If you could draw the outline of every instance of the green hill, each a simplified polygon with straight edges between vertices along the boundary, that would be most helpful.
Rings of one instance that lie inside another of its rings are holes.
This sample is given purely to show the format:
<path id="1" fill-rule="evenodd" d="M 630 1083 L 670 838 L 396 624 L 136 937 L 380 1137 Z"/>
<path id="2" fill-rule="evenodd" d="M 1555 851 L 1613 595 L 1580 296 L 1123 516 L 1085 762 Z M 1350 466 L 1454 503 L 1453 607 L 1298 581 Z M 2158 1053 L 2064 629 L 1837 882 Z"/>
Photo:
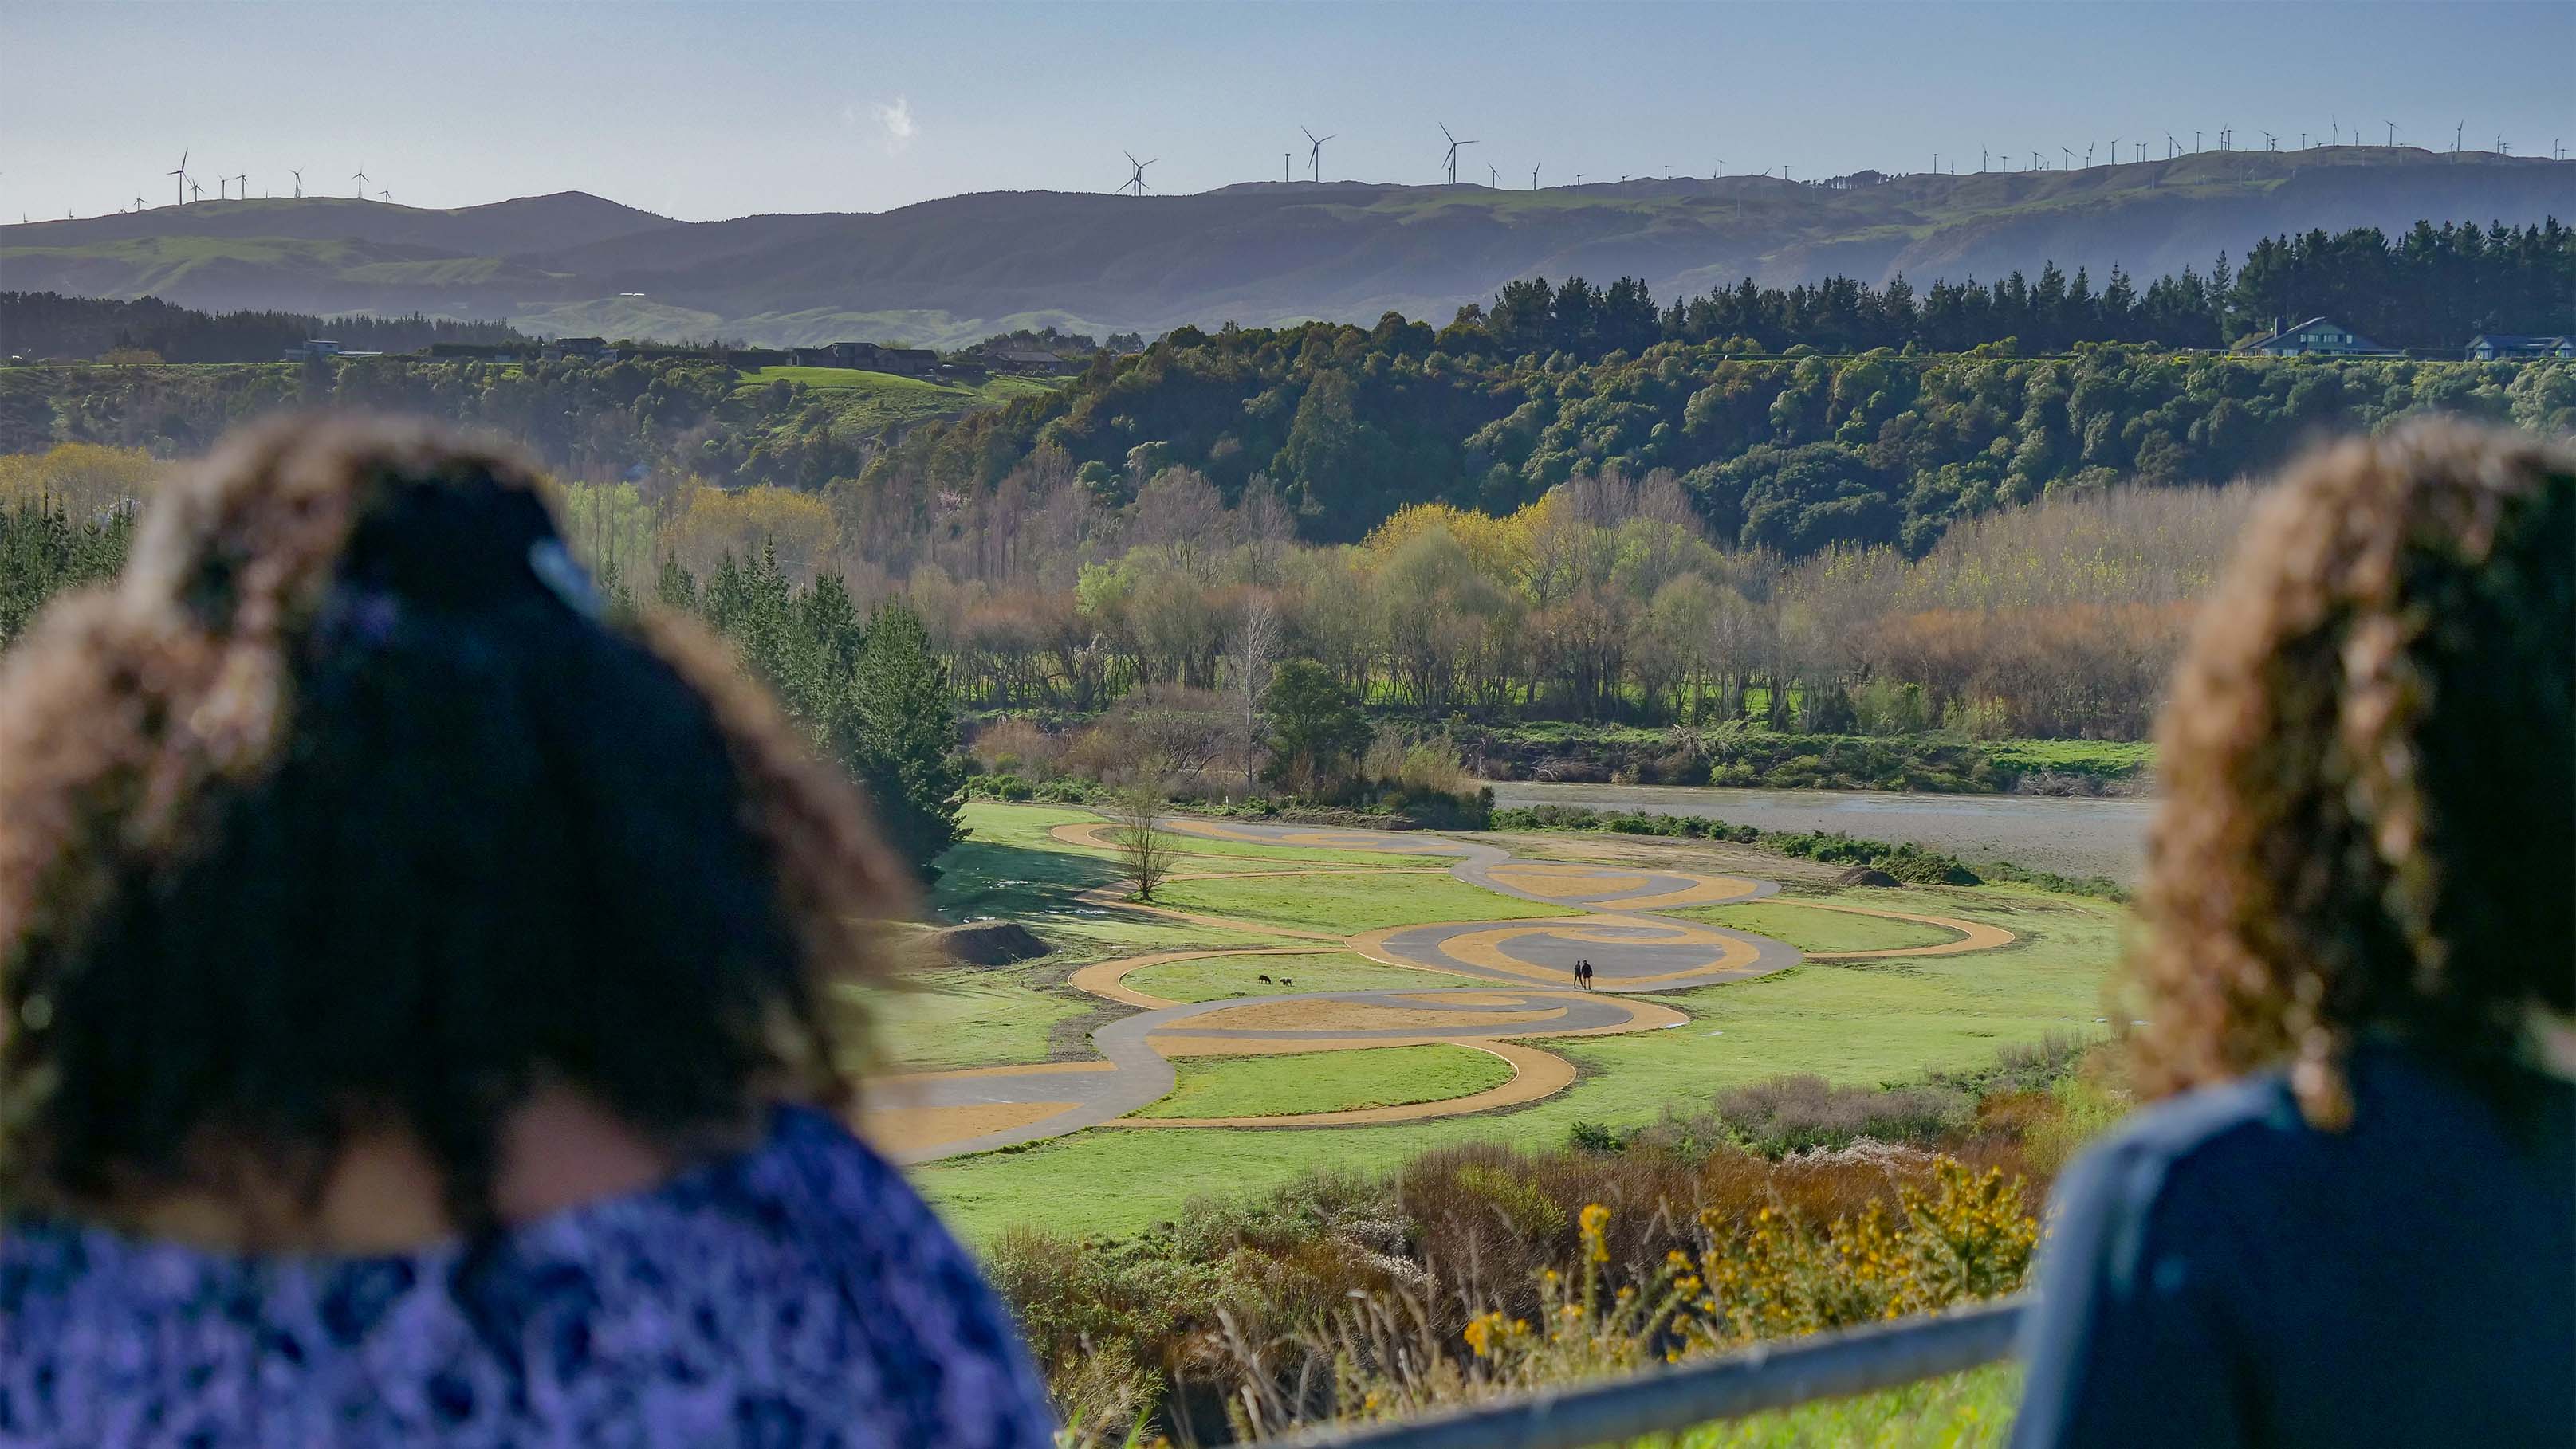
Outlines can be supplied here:
<path id="1" fill-rule="evenodd" d="M 120 297 L 152 294 L 193 307 L 405 311 L 505 320 L 548 331 L 735 337 L 773 345 L 862 337 L 950 345 L 1024 324 L 1099 333 L 1235 321 L 1264 326 L 1308 319 L 1371 321 L 1388 309 L 1437 321 L 1520 275 L 1641 276 L 1664 298 L 1750 277 L 1774 285 L 1826 277 L 1990 278 L 2045 262 L 2147 278 L 2201 265 L 2262 235 L 2369 225 L 2396 232 L 2423 218 L 2531 223 L 2576 213 L 2576 164 L 2379 146 L 2282 153 L 2217 152 L 2080 170 L 1858 178 L 1871 184 L 1802 184 L 1771 177 L 1643 179 L 1521 191 L 1360 183 L 1254 183 L 1172 198 L 1036 192 L 965 194 L 879 214 L 770 216 L 681 224 L 576 193 L 440 212 L 329 198 L 172 206 L 112 217 L 0 227 L 0 262 L 13 288 Z"/>

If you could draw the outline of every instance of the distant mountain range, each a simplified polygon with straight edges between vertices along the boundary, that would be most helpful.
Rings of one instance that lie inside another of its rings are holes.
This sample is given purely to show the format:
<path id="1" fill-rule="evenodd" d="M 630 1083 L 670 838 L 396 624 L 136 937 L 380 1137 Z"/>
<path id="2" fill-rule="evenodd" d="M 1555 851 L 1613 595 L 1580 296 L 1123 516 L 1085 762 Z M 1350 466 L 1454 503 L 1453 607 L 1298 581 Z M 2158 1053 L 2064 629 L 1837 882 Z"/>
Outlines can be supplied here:
<path id="1" fill-rule="evenodd" d="M 1842 188 L 1761 177 L 1642 179 L 1530 190 L 1358 183 L 1254 183 L 1170 198 L 1043 192 L 966 194 L 876 214 L 770 215 L 685 224 L 576 191 L 444 211 L 334 198 L 226 201 L 0 227 L 0 288 L 126 298 L 152 295 L 193 308 L 408 313 L 500 320 L 551 333 L 800 344 L 857 339 L 951 345 L 1015 327 L 1049 325 L 1094 333 L 1321 319 L 1371 321 L 1387 309 L 1436 322 L 1521 275 L 1643 276 L 1662 300 L 1744 279 L 1782 285 L 1834 275 L 1988 280 L 2048 263 L 2149 278 L 2242 252 L 2265 234 L 2370 225 L 2397 233 L 2419 220 L 2527 223 L 2576 215 L 2576 161 L 2345 146 L 2290 153 L 2215 152 L 2079 170 L 1906 176 Z"/>

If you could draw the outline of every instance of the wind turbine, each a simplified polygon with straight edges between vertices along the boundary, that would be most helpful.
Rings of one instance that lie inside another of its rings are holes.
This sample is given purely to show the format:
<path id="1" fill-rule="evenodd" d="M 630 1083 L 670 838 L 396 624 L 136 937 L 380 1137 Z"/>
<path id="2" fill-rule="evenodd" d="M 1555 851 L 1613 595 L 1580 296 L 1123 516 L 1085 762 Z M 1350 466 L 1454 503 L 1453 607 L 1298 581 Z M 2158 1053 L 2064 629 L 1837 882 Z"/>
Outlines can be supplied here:
<path id="1" fill-rule="evenodd" d="M 2465 123 L 2463 119 L 2455 128 L 2455 140 L 2453 149 L 2454 155 L 2462 149 Z"/>
<path id="2" fill-rule="evenodd" d="M 1323 143 L 1335 138 L 1336 133 L 1317 138 L 1308 128 L 1300 127 L 1310 142 L 1310 157 L 1311 179 L 1320 183 L 1320 150 Z"/>
<path id="3" fill-rule="evenodd" d="M 362 170 L 352 175 L 357 187 L 356 199 L 363 200 L 365 183 L 368 178 Z"/>
<path id="4" fill-rule="evenodd" d="M 219 175 L 218 179 L 219 185 L 219 200 L 229 199 L 229 179 Z"/>
<path id="5" fill-rule="evenodd" d="M 183 148 L 183 158 L 180 166 L 168 174 L 176 178 L 179 191 L 179 204 L 186 205 L 187 195 L 186 162 L 190 153 L 189 149 Z"/>
<path id="6" fill-rule="evenodd" d="M 2388 144 L 2392 149 L 2396 146 L 2395 138 L 2397 129 L 2393 121 L 2386 121 L 2383 123 L 2387 126 L 2389 137 Z"/>
<path id="7" fill-rule="evenodd" d="M 239 199 L 247 200 L 247 178 L 246 173 L 237 175 L 234 179 L 243 182 L 243 189 Z"/>
<path id="8" fill-rule="evenodd" d="M 1541 167 L 1534 163 L 1532 174 L 1531 189 L 1534 191 L 1539 189 L 1538 181 Z"/>
<path id="9" fill-rule="evenodd" d="M 2274 133 L 2264 132 L 2265 148 L 2267 153 L 2277 150 Z"/>
<path id="10" fill-rule="evenodd" d="M 299 169 L 292 172 L 294 179 L 294 198 L 300 200 L 301 194 L 301 174 Z"/>
<path id="11" fill-rule="evenodd" d="M 1988 169 L 1991 154 L 1989 148 L 1981 146 L 1980 174 Z"/>
<path id="12" fill-rule="evenodd" d="M 1140 162 L 1129 153 L 1121 152 L 1131 164 L 1131 179 L 1120 188 L 1140 198 L 1148 187 L 1143 175 L 1145 168 L 1157 162 L 1159 158 Z"/>
<path id="13" fill-rule="evenodd" d="M 1499 189 L 1499 181 L 1498 168 L 1489 163 L 1489 189 Z"/>
<path id="14" fill-rule="evenodd" d="M 190 181 L 185 184 L 191 201 L 201 201 L 202 193 L 202 186 L 196 182 Z"/>
<path id="15" fill-rule="evenodd" d="M 2062 156 L 2061 170 L 2071 169 L 2071 160 L 2072 156 L 2071 147 L 2061 146 Z M 2088 151 L 2088 166 L 2089 162 L 2089 149 Z"/>
<path id="16" fill-rule="evenodd" d="M 2178 154 L 2178 142 L 2172 132 L 2165 132 L 2169 149 L 2168 161 L 2173 160 Z"/>
<path id="17" fill-rule="evenodd" d="M 384 190 L 379 193 L 380 202 L 386 204 L 390 204 L 390 194 L 389 190 Z"/>
<path id="18" fill-rule="evenodd" d="M 1283 184 L 1291 180 L 1291 164 L 1293 157 L 1293 152 L 1283 152 Z"/>
<path id="19" fill-rule="evenodd" d="M 1457 178 L 1457 153 L 1463 146 L 1477 143 L 1475 139 L 1460 140 L 1450 133 L 1444 123 L 1439 126 L 1449 144 L 1445 159 L 1449 183 L 1455 185 Z"/>

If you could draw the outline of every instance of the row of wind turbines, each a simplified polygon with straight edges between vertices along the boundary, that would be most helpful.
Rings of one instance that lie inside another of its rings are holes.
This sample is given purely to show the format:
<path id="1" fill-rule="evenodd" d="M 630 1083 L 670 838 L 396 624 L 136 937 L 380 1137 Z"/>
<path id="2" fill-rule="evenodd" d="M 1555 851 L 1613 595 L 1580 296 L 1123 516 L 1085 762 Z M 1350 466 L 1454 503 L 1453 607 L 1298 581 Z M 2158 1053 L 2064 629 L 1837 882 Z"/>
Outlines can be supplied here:
<path id="1" fill-rule="evenodd" d="M 1481 142 L 1476 138 L 1458 138 L 1443 122 L 1438 126 L 1447 146 L 1442 163 L 1449 184 L 1458 184 L 1459 151 Z M 1130 177 L 1116 189 L 1139 198 L 1151 188 L 1143 173 L 1160 158 L 1139 161 L 1131 152 L 1122 152 L 1130 167 Z M 1338 132 L 1317 136 L 1309 127 L 1299 127 L 1308 143 L 1310 181 L 1320 182 L 1320 155 L 1323 144 L 1336 139 Z M 2330 117 L 2329 147 L 2364 144 L 2360 123 L 2350 128 L 2342 127 L 2339 117 Z M 2186 149 L 2172 131 L 2164 132 L 2169 160 L 2203 151 L 2206 130 L 2195 130 L 2192 144 Z M 1999 168 L 2009 174 L 2015 154 L 1981 146 L 1979 174 Z M 2217 131 L 2217 150 L 2230 153 L 2236 149 L 2236 130 L 2227 126 Z M 1931 173 L 1957 175 L 1960 163 L 1954 154 L 1945 172 L 1942 153 L 1934 152 Z M 2145 162 L 2153 141 L 2128 140 L 2132 162 Z M 2107 147 L 2108 164 L 2120 164 L 2124 138 L 2114 137 Z M 2397 146 L 2401 128 L 2394 120 L 2382 120 L 2389 148 Z M 2077 169 L 2073 147 L 2060 145 L 2061 170 Z M 1293 180 L 1293 150 L 1282 152 L 1282 182 Z M 2262 132 L 2266 152 L 2282 151 L 2280 134 Z M 2029 171 L 2045 170 L 2045 148 L 2031 151 Z M 2456 127 L 2451 154 L 2464 151 L 2465 120 Z M 2509 141 L 2501 133 L 2494 139 L 2493 154 L 2511 156 Z M 2081 164 L 2087 169 L 2095 164 L 2098 143 L 2088 142 Z M 2566 147 L 2553 141 L 2551 159 L 2566 160 Z M 1489 165 L 1489 186 L 1499 189 L 1499 168 Z M 1532 166 L 1530 189 L 1538 190 L 1541 166 Z M 2312 132 L 2299 134 L 2298 150 L 2308 150 Z M 1724 179 L 1726 164 L 1722 159 L 1715 164 L 1714 178 Z M 1789 179 L 1792 167 L 1784 163 L 1776 168 L 1781 179 Z M 1661 168 L 1664 179 L 1672 177 L 1671 166 Z M 1577 172 L 1574 183 L 1581 186 L 1585 174 Z M 1771 167 L 1753 175 L 1770 176 Z"/>
<path id="2" fill-rule="evenodd" d="M 1448 184 L 1458 184 L 1459 152 L 1465 147 L 1481 143 L 1478 138 L 1457 138 L 1443 122 L 1438 126 L 1446 144 L 1443 164 Z M 1142 196 L 1151 188 L 1143 172 L 1161 158 L 1139 160 L 1130 152 L 1121 152 L 1130 166 L 1130 177 L 1116 189 L 1123 194 Z M 1310 180 L 1320 182 L 1320 153 L 1324 144 L 1337 138 L 1337 132 L 1318 137 L 1309 127 L 1300 126 L 1300 130 L 1309 143 Z M 1292 180 L 1293 151 L 1283 152 L 1282 181 Z M 1543 164 L 1533 166 L 1530 185 L 1532 190 L 1538 189 Z M 1489 186 L 1499 190 L 1499 168 L 1489 165 Z M 1715 175 L 1723 178 L 1725 162 L 1719 161 Z M 1667 165 L 1661 169 L 1665 180 L 1671 177 L 1671 167 Z M 1575 185 L 1582 184 L 1585 173 L 1577 172 Z M 1790 168 L 1784 165 L 1778 169 L 1785 178 Z"/>
<path id="3" fill-rule="evenodd" d="M 185 205 L 202 199 L 202 185 L 192 177 L 188 164 L 194 150 L 184 147 L 181 162 L 165 175 L 175 178 L 178 204 Z M 239 173 L 231 176 L 218 176 L 219 200 L 247 199 L 247 173 Z M 352 175 L 355 199 L 366 200 L 367 173 L 362 170 Z M 302 199 L 302 171 L 291 169 L 294 199 Z M 375 194 L 381 203 L 390 204 L 390 190 L 380 190 Z M 134 211 L 145 210 L 145 200 L 139 196 L 134 201 Z M 240 183 L 240 193 L 237 198 L 230 193 L 234 183 Z"/>

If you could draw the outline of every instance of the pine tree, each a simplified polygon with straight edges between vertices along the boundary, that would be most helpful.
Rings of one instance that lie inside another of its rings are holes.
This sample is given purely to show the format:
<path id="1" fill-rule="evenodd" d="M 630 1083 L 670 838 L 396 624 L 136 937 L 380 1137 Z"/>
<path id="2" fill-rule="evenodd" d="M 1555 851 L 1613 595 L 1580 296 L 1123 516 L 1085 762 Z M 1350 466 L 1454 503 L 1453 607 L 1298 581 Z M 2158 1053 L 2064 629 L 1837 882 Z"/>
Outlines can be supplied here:
<path id="1" fill-rule="evenodd" d="M 937 654 L 918 615 L 899 605 L 882 610 L 868 623 L 833 732 L 835 748 L 852 777 L 870 792 L 880 824 L 896 851 L 913 864 L 926 882 L 937 878 L 936 860 L 968 833 L 960 823 L 967 772 L 961 756 L 962 741 L 946 662 Z"/>

